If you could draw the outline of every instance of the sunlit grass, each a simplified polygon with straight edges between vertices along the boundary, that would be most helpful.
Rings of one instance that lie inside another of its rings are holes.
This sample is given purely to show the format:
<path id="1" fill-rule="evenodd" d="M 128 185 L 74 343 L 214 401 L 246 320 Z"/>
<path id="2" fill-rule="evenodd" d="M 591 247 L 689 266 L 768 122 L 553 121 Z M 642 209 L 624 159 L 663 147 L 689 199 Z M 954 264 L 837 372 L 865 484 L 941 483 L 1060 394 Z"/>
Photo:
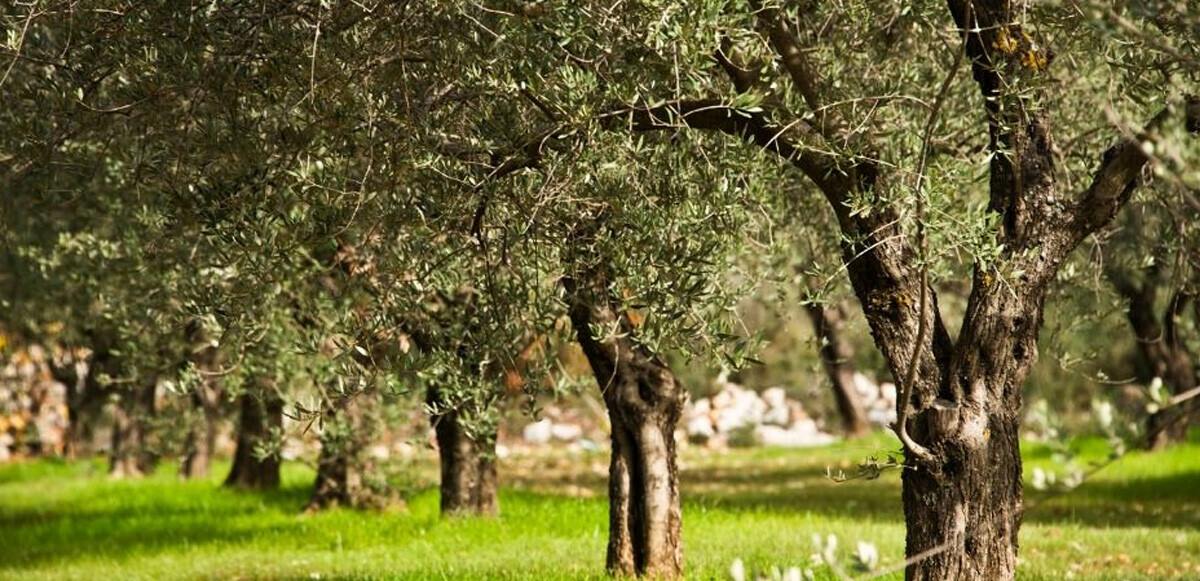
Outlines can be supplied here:
<path id="1" fill-rule="evenodd" d="M 378 514 L 340 510 L 314 515 L 301 515 L 312 476 L 307 466 L 287 465 L 282 490 L 268 494 L 238 493 L 218 488 L 219 474 L 206 482 L 180 482 L 167 467 L 144 481 L 110 481 L 99 463 L 30 462 L 0 467 L 0 579 L 602 579 L 607 518 L 604 497 L 605 455 L 556 453 L 507 459 L 503 463 L 502 517 L 488 520 L 442 520 L 437 513 L 437 490 L 429 487 L 432 464 L 426 459 L 413 467 L 406 507 Z M 809 565 L 813 534 L 837 534 L 848 569 L 850 549 L 861 539 L 878 545 L 884 568 L 900 561 L 904 550 L 898 474 L 891 470 L 878 479 L 834 483 L 825 476 L 827 468 L 849 472 L 868 455 L 882 456 L 895 447 L 887 436 L 815 450 L 744 450 L 715 454 L 693 449 L 683 451 L 686 559 L 690 579 L 724 579 L 732 559 L 740 558 L 754 571 Z M 1021 579 L 1200 579 L 1200 439 L 1157 455 L 1137 452 L 1104 469 L 1077 490 L 1058 496 L 1030 489 L 1021 550 Z M 1027 445 L 1027 476 L 1034 466 L 1049 467 L 1049 453 L 1041 446 Z M 1092 440 L 1079 443 L 1082 461 L 1103 460 L 1104 447 Z M 818 571 L 824 579 L 836 579 L 830 571 Z"/>

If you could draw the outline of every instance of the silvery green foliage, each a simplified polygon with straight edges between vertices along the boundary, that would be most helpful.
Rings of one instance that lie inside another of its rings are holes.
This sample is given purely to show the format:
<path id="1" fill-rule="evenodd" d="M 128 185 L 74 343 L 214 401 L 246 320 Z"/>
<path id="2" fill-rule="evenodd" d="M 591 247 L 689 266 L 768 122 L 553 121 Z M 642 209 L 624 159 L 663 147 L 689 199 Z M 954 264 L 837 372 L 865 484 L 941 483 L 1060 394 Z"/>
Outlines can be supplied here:
<path id="1" fill-rule="evenodd" d="M 809 120 L 813 115 L 757 30 L 752 4 L 742 1 L 583 3 L 562 0 L 494 6 L 459 0 L 374 4 L 304 0 L 257 5 L 211 2 L 51 2 L 16 3 L 0 11 L 6 32 L 0 82 L 7 105 L 0 115 L 0 181 L 5 189 L 0 226 L 4 321 L 42 333 L 65 323 L 60 339 L 79 343 L 87 332 L 109 335 L 142 370 L 166 366 L 187 320 L 215 317 L 230 364 L 241 371 L 295 377 L 304 390 L 400 389 L 391 372 L 472 386 L 465 393 L 495 394 L 495 382 L 469 380 L 484 369 L 505 369 L 533 339 L 564 333 L 557 278 L 588 261 L 602 260 L 613 272 L 613 293 L 644 320 L 637 339 L 652 348 L 745 364 L 755 339 L 740 322 L 734 303 L 762 280 L 774 256 L 801 248 L 825 255 L 840 242 L 830 211 L 782 162 L 735 138 L 683 130 L 631 131 L 614 111 L 662 106 L 684 99 L 709 99 L 739 116 L 775 108 Z M 850 201 L 857 214 L 911 197 L 923 123 L 958 41 L 939 5 L 858 0 L 809 6 L 780 5 L 825 79 L 828 107 L 860 123 L 829 148 L 846 163 L 872 155 L 893 175 L 874 195 Z M 1080 186 L 1110 141 L 1196 83 L 1195 20 L 1179 2 L 1137 2 L 1119 14 L 1106 4 L 1084 2 L 1077 11 L 1037 4 L 1037 20 L 1055 32 L 1058 52 L 1071 55 L 1070 73 L 1046 80 L 1060 126 L 1073 135 L 1063 146 L 1064 182 Z M 956 82 L 935 131 L 924 190 L 933 282 L 957 281 L 976 263 L 991 265 L 997 282 L 1022 274 L 998 264 L 997 219 L 985 200 L 974 86 Z M 479 297 L 469 336 L 457 332 L 465 322 L 440 325 L 470 357 L 402 347 L 413 335 L 403 320 L 466 288 Z M 1195 144 L 1166 127 L 1154 152 L 1163 201 L 1180 200 L 1198 184 Z M 739 93 L 712 57 L 726 48 L 766 81 Z M 827 284 L 841 267 L 792 254 L 798 270 Z M 573 234 L 603 222 L 586 248 L 573 247 Z M 1194 225 L 1171 234 L 1173 248 L 1187 248 Z M 1135 97 L 1118 105 L 1103 100 L 1112 88 Z"/>

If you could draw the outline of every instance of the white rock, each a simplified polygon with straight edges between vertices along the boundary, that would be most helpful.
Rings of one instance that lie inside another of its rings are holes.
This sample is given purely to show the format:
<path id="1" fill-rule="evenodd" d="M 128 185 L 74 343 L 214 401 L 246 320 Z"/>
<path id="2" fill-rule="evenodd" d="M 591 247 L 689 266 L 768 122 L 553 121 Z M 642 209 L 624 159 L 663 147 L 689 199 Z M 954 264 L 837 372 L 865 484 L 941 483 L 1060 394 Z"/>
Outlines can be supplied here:
<path id="1" fill-rule="evenodd" d="M 552 438 L 559 441 L 570 442 L 577 440 L 582 437 L 583 433 L 582 427 L 576 424 L 564 423 L 553 423 L 550 429 Z"/>
<path id="2" fill-rule="evenodd" d="M 805 418 L 799 420 L 788 429 L 799 434 L 810 435 L 816 435 L 821 433 L 815 421 L 810 418 Z"/>
<path id="3" fill-rule="evenodd" d="M 762 400 L 766 403 L 769 408 L 786 407 L 787 401 L 786 391 L 781 387 L 772 387 L 762 391 Z"/>
<path id="4" fill-rule="evenodd" d="M 894 407 L 889 406 L 885 407 L 874 407 L 868 410 L 867 415 L 869 421 L 877 425 L 884 426 L 889 426 L 896 421 L 897 417 L 896 412 Z"/>
<path id="5" fill-rule="evenodd" d="M 525 426 L 522 431 L 522 438 L 527 442 L 531 444 L 545 444 L 550 442 L 553 436 L 553 423 L 548 419 L 543 419 Z"/>
<path id="6" fill-rule="evenodd" d="M 756 438 L 761 445 L 768 446 L 796 448 L 829 445 L 835 440 L 831 435 L 821 433 L 815 430 L 811 432 L 800 429 L 787 429 L 776 426 L 762 425 L 756 427 L 755 432 Z"/>
<path id="7" fill-rule="evenodd" d="M 879 386 L 870 379 L 860 372 L 855 371 L 852 379 L 855 390 L 863 400 L 864 405 L 872 405 L 880 396 Z"/>
<path id="8" fill-rule="evenodd" d="M 699 416 L 693 418 L 686 423 L 686 431 L 688 439 L 698 443 L 706 442 L 716 434 L 711 421 L 707 417 Z"/>
<path id="9" fill-rule="evenodd" d="M 897 389 L 895 384 L 890 382 L 883 382 L 879 387 L 883 399 L 893 404 L 895 403 L 897 395 Z"/>

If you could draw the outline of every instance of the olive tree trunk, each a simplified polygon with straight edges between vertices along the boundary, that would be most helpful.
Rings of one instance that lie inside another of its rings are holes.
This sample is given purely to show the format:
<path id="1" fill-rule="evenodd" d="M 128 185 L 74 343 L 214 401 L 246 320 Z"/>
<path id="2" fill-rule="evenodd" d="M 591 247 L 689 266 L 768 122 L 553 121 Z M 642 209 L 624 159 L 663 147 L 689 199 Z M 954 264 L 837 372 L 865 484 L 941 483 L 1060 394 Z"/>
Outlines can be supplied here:
<path id="1" fill-rule="evenodd" d="M 156 381 L 147 381 L 141 387 L 121 392 L 118 400 L 113 407 L 113 421 L 110 454 L 109 475 L 116 478 L 139 477 L 153 470 L 155 461 L 154 456 L 148 448 L 149 424 L 155 412 L 155 401 Z"/>
<path id="2" fill-rule="evenodd" d="M 1132 276 L 1115 265 L 1113 261 L 1106 261 L 1106 274 L 1117 291 L 1128 303 L 1126 315 L 1137 341 L 1139 357 L 1148 376 L 1160 378 L 1172 394 L 1179 394 L 1197 386 L 1198 378 L 1193 355 L 1179 336 L 1177 321 L 1194 297 L 1184 292 L 1174 292 L 1168 300 L 1160 322 L 1157 310 L 1158 285 L 1163 284 L 1158 267 L 1152 267 L 1140 283 L 1135 281 Z M 1191 401 L 1152 413 L 1147 420 L 1147 438 L 1144 444 L 1151 449 L 1161 449 L 1186 439 L 1190 416 L 1195 412 Z"/>
<path id="3" fill-rule="evenodd" d="M 195 407 L 200 413 L 199 421 L 192 422 L 185 440 L 185 454 L 180 464 L 179 475 L 184 478 L 205 478 L 210 474 L 212 462 L 215 451 L 220 421 L 220 401 L 209 394 L 193 393 L 192 399 Z"/>
<path id="4" fill-rule="evenodd" d="M 70 459 L 76 459 L 90 453 L 95 424 L 106 397 L 106 389 L 98 382 L 98 375 L 104 367 L 108 358 L 105 353 L 93 352 L 86 361 L 81 359 L 76 348 L 64 348 L 65 353 L 62 360 L 51 360 L 50 369 L 54 379 L 65 386 L 64 402 L 67 410 L 66 425 L 63 435 L 63 455 Z"/>
<path id="5" fill-rule="evenodd" d="M 635 328 L 610 293 L 607 277 L 599 271 L 590 269 L 577 277 L 565 277 L 563 282 L 568 298 L 572 325 L 599 385 L 610 417 L 612 446 L 609 476 L 609 531 L 606 568 L 613 574 L 674 578 L 683 575 L 683 555 L 680 496 L 674 432 L 688 393 L 663 362 L 632 339 Z M 621 337 L 598 337 L 593 330 L 611 328 L 614 323 L 627 332 Z"/>
<path id="6" fill-rule="evenodd" d="M 822 364 L 831 383 L 837 408 L 842 421 L 844 432 L 847 438 L 856 438 L 869 434 L 871 427 L 862 399 L 855 386 L 854 377 L 856 370 L 853 361 L 854 352 L 852 346 L 843 337 L 846 315 L 844 303 L 829 305 L 810 303 L 806 308 L 820 344 L 819 352 Z"/>
<path id="7" fill-rule="evenodd" d="M 347 397 L 339 402 L 332 402 L 326 406 L 315 485 L 305 511 L 314 511 L 333 506 L 356 508 L 380 508 L 388 502 L 383 490 L 376 463 L 368 452 L 369 448 L 379 438 L 377 406 L 379 399 L 365 393 L 359 393 Z"/>
<path id="8" fill-rule="evenodd" d="M 440 507 L 443 515 L 471 515 L 490 516 L 498 513 L 497 484 L 497 471 L 495 461 L 495 432 L 480 434 L 481 426 L 472 426 L 475 430 L 468 430 L 464 424 L 461 411 L 448 404 L 440 390 L 430 387 L 426 395 L 426 404 L 433 412 L 429 419 L 434 430 L 438 447 L 441 477 L 440 486 Z"/>
<path id="9" fill-rule="evenodd" d="M 191 348 L 188 358 L 198 374 L 198 382 L 191 394 L 194 410 L 199 412 L 199 421 L 190 422 L 185 444 L 185 454 L 179 469 L 179 475 L 184 478 L 200 478 L 207 477 L 211 469 L 222 412 L 223 385 L 218 371 L 220 367 L 220 353 L 199 321 L 192 321 L 187 327 L 186 338 Z"/>
<path id="10" fill-rule="evenodd" d="M 246 489 L 276 489 L 280 483 L 280 457 L 276 454 L 270 454 L 260 458 L 256 450 L 269 442 L 282 427 L 283 400 L 271 387 L 264 385 L 242 394 L 239 398 L 239 419 L 236 448 L 232 467 L 223 485 L 227 487 Z"/>

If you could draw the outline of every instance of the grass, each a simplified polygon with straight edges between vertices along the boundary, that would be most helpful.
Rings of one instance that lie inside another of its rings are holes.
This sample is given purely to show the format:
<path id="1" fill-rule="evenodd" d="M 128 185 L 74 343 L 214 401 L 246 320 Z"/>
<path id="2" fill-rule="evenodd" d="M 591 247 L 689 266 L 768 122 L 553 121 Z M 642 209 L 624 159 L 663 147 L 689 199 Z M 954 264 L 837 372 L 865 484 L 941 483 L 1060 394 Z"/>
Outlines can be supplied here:
<path id="1" fill-rule="evenodd" d="M 502 464 L 501 518 L 444 520 L 438 517 L 431 459 L 423 459 L 411 467 L 410 481 L 416 482 L 405 508 L 381 513 L 335 510 L 313 515 L 300 515 L 311 481 L 311 470 L 301 465 L 286 465 L 282 490 L 267 494 L 239 493 L 218 488 L 219 478 L 182 483 L 166 468 L 142 481 L 109 481 L 99 463 L 28 462 L 0 466 L 0 579 L 602 579 L 605 542 L 604 455 L 555 453 L 508 458 Z M 730 562 L 739 557 L 754 571 L 808 564 L 813 534 L 837 534 L 847 565 L 850 550 L 860 539 L 877 544 L 884 567 L 903 560 L 903 526 L 898 475 L 891 471 L 879 479 L 834 483 L 825 477 L 827 468 L 848 470 L 868 455 L 880 455 L 895 447 L 884 435 L 869 440 L 814 450 L 741 450 L 718 454 L 685 449 L 682 456 L 686 555 L 689 579 L 726 579 Z M 1200 579 L 1200 437 L 1187 444 L 1158 454 L 1135 453 L 1102 470 L 1077 490 L 1058 496 L 1027 489 L 1029 508 L 1021 535 L 1021 580 Z M 1026 472 L 1051 463 L 1048 448 L 1028 444 Z M 1102 459 L 1104 443 L 1086 439 L 1075 446 L 1086 461 Z M 817 570 L 819 578 L 836 579 L 830 570 Z"/>

